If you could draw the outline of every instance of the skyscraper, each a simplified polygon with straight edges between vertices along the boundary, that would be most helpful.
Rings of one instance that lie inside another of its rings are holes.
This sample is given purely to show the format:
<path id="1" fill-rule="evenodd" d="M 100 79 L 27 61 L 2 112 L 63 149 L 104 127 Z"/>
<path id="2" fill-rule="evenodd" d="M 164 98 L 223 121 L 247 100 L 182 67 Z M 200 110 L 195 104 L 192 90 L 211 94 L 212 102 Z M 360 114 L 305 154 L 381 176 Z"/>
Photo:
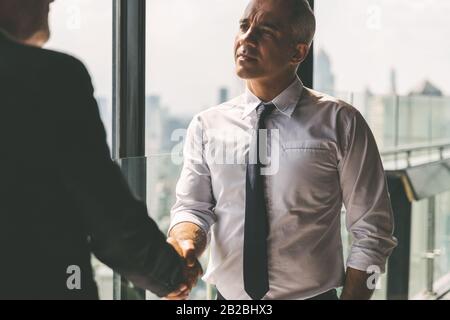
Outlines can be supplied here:
<path id="1" fill-rule="evenodd" d="M 223 103 L 229 100 L 229 93 L 228 88 L 224 87 L 221 87 L 219 91 L 219 104 Z"/>
<path id="2" fill-rule="evenodd" d="M 320 49 L 317 54 L 314 64 L 315 64 L 314 69 L 315 67 L 314 89 L 318 91 L 326 93 L 334 96 L 335 86 L 335 77 L 332 71 L 331 61 L 328 54 L 322 49 Z"/>

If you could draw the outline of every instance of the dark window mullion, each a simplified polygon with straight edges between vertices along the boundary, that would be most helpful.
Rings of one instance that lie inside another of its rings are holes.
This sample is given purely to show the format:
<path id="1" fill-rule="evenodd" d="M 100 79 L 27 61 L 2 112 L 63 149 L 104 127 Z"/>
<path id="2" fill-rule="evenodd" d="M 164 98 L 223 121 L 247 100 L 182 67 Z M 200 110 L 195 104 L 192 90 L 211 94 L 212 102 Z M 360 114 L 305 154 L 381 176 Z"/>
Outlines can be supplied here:
<path id="1" fill-rule="evenodd" d="M 137 198 L 145 202 L 146 198 L 146 170 L 145 147 L 145 44 L 145 0 L 113 0 L 114 11 L 113 36 L 113 146 L 113 158 L 118 160 L 131 189 Z M 145 290 L 132 290 L 129 284 L 118 275 L 114 273 L 113 299 L 145 299 Z"/>
<path id="2" fill-rule="evenodd" d="M 302 81 L 304 85 L 305 86 L 309 88 L 313 88 L 313 84 L 314 62 L 314 42 L 313 42 L 310 49 L 309 53 L 307 57 L 300 67 L 299 66 L 298 74 Z M 314 0 L 307 0 L 310 4 L 312 9 L 314 10 Z"/>

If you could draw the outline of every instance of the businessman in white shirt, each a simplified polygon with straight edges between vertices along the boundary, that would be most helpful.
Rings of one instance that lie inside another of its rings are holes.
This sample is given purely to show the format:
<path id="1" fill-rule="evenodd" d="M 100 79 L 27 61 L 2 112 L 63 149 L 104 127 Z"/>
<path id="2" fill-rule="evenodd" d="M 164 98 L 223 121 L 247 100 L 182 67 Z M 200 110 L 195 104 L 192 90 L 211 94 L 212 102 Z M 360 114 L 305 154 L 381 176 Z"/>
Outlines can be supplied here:
<path id="1" fill-rule="evenodd" d="M 383 167 L 373 135 L 360 113 L 350 105 L 331 97 L 304 87 L 297 75 L 297 70 L 307 55 L 315 33 L 315 16 L 306 0 L 252 0 L 244 13 L 235 43 L 236 73 L 247 82 L 244 94 L 230 101 L 202 112 L 195 116 L 189 127 L 185 143 L 183 168 L 177 187 L 177 200 L 171 212 L 171 227 L 168 241 L 179 245 L 192 265 L 210 243 L 211 258 L 203 279 L 217 287 L 220 299 L 337 299 L 336 288 L 344 287 L 340 299 L 370 299 L 373 292 L 372 274 L 384 272 L 386 261 L 397 243 L 393 235 L 393 216 Z M 344 263 L 340 227 L 340 216 L 343 203 L 346 209 L 346 226 L 353 238 L 348 259 Z M 189 293 L 189 288 L 170 295 L 168 299 L 185 299 Z"/>

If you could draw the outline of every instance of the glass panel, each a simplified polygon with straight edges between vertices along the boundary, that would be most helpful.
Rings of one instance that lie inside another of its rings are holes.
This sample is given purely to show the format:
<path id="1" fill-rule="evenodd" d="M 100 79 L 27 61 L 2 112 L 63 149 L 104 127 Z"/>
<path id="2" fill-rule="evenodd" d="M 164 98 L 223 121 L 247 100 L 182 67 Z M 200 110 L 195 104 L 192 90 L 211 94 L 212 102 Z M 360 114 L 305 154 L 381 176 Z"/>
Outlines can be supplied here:
<path id="1" fill-rule="evenodd" d="M 194 1 L 178 0 L 147 0 L 147 7 L 147 101 L 146 105 L 147 115 L 147 124 L 146 153 L 149 157 L 147 170 L 148 186 L 148 203 L 151 214 L 163 229 L 167 230 L 170 221 L 169 212 L 175 201 L 175 188 L 181 168 L 181 159 L 174 160 L 170 154 L 177 155 L 181 150 L 179 139 L 195 114 L 208 108 L 226 101 L 240 94 L 243 90 L 243 83 L 234 75 L 233 43 L 238 29 L 238 22 L 248 0 L 225 1 L 221 0 L 198 0 Z M 200 281 L 198 286 L 191 295 L 191 299 L 207 299 L 206 284 Z M 204 254 L 202 259 L 205 268 L 208 254 Z M 147 298 L 155 298 L 149 293 Z"/>
<path id="2" fill-rule="evenodd" d="M 437 142 L 450 139 L 450 98 L 444 97 L 430 97 L 430 103 L 432 110 L 432 137 L 433 141 Z"/>
<path id="3" fill-rule="evenodd" d="M 151 0 L 147 2 L 147 89 L 148 97 L 147 108 L 161 107 L 165 114 L 181 120 L 190 120 L 193 115 L 207 108 L 229 99 L 241 93 L 243 88 L 242 82 L 234 75 L 233 43 L 235 35 L 238 30 L 238 21 L 248 1 L 244 0 L 224 1 L 220 0 L 198 0 L 194 1 L 178 0 L 168 0 L 164 1 Z"/>
<path id="4" fill-rule="evenodd" d="M 396 139 L 396 133 L 397 119 L 396 108 L 398 101 L 396 95 L 374 95 L 369 92 L 361 93 L 353 93 L 335 92 L 336 97 L 354 106 L 363 116 L 369 125 L 371 129 L 380 150 L 394 147 L 398 142 Z"/>
<path id="5" fill-rule="evenodd" d="M 435 238 L 435 247 L 437 250 L 437 255 L 435 260 L 434 277 L 434 282 L 435 282 L 450 272 L 450 192 L 446 192 L 436 197 L 436 220 L 435 231 L 436 229 Z"/>
<path id="6" fill-rule="evenodd" d="M 450 94 L 450 73 L 443 71 L 450 68 L 450 62 L 447 58 L 450 47 L 449 43 L 442 43 L 441 39 L 446 38 L 450 23 L 445 14 L 450 8 L 450 3 L 445 0 L 437 0 L 432 2 L 425 0 L 349 0 L 338 2 L 331 0 L 315 1 L 315 12 L 317 20 L 317 31 L 315 39 L 314 89 L 345 99 L 359 109 L 368 122 L 376 138 L 380 150 L 400 145 L 435 142 L 444 139 L 450 139 L 450 98 L 446 95 Z M 426 153 L 418 155 L 418 163 L 436 160 L 436 156 L 430 156 Z M 426 46 L 417 46 L 416 38 L 428 39 Z M 396 101 L 395 96 L 399 96 L 399 117 L 396 116 Z M 393 169 L 392 161 L 386 167 Z M 400 166 L 406 165 L 406 161 L 402 161 Z M 422 61 L 427 63 L 416 63 Z"/>
<path id="7" fill-rule="evenodd" d="M 431 110 L 429 102 L 430 101 L 429 97 L 423 96 L 418 96 L 414 97 L 400 97 L 399 110 L 400 115 L 399 120 L 399 145 L 406 145 L 430 143 L 432 142 L 431 131 Z"/>
<path id="8" fill-rule="evenodd" d="M 315 41 L 315 88 L 330 93 L 338 91 L 363 92 L 368 91 L 376 95 L 395 94 L 404 95 L 420 93 L 437 96 L 441 94 L 450 93 L 450 74 L 444 71 L 450 69 L 449 51 L 450 43 L 441 41 L 447 38 L 450 25 L 448 15 L 450 4 L 448 0 L 347 0 L 343 1 L 327 0 L 319 0 L 314 2 L 317 21 L 317 31 Z M 417 45 L 417 39 L 426 39 L 426 45 Z"/>
<path id="9" fill-rule="evenodd" d="M 170 211 L 175 201 L 175 186 L 182 168 L 180 155 L 173 153 L 163 155 L 151 156 L 147 158 L 147 202 L 149 211 L 152 218 L 156 221 L 163 232 L 167 234 L 170 223 Z M 206 299 L 206 283 L 200 280 L 190 296 L 190 300 L 202 300 Z M 205 253 L 200 260 L 204 270 L 206 269 L 209 254 Z M 150 293 L 147 293 L 147 299 L 156 299 L 156 297 Z"/>
<path id="10" fill-rule="evenodd" d="M 450 69 L 450 61 L 447 57 L 450 50 L 450 43 L 443 43 L 441 39 L 447 38 L 450 25 L 447 14 L 450 8 L 450 3 L 445 0 L 430 1 L 426 0 L 348 0 L 344 1 L 318 0 L 315 4 L 317 27 L 315 43 L 314 89 L 333 95 L 354 105 L 364 116 L 372 130 L 381 151 L 390 148 L 414 144 L 428 144 L 450 139 L 450 82 L 450 74 L 444 70 Z M 427 200 L 414 204 L 412 221 L 411 252 L 410 297 L 426 288 L 426 261 L 423 257 L 426 251 Z M 440 196 L 438 203 L 436 240 L 439 248 L 443 248 L 436 262 L 436 275 L 442 275 L 449 271 L 447 250 L 449 233 L 447 214 L 449 206 L 447 196 Z M 415 165 L 438 160 L 439 152 L 426 150 L 412 153 L 410 164 Z M 407 167 L 406 153 L 393 156 L 383 157 L 384 167 L 388 169 Z M 417 39 L 427 39 L 425 46 L 417 46 Z"/>
<path id="11" fill-rule="evenodd" d="M 412 208 L 411 237 L 410 273 L 409 288 L 409 297 L 412 298 L 416 295 L 422 293 L 426 288 L 427 272 L 426 268 L 427 260 L 424 258 L 427 251 L 427 238 L 428 216 L 428 200 L 423 200 L 418 202 L 413 203 Z"/>
<path id="12" fill-rule="evenodd" d="M 91 75 L 95 91 L 95 95 L 98 102 L 101 117 L 105 126 L 109 145 L 111 146 L 112 130 L 112 14 L 112 0 L 67 0 L 65 1 L 57 1 L 51 4 L 50 24 L 52 35 L 46 48 L 65 52 L 78 58 L 85 63 Z M 92 262 L 94 269 L 101 299 L 112 299 L 112 270 L 102 264 L 93 257 Z"/>

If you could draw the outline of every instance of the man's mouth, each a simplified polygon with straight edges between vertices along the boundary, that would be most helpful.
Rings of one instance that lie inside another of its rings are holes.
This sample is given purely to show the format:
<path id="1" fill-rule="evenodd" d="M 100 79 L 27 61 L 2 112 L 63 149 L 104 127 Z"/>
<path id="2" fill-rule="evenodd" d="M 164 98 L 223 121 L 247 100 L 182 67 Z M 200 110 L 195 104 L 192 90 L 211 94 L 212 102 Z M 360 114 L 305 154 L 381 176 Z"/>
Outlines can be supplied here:
<path id="1" fill-rule="evenodd" d="M 251 55 L 241 53 L 237 55 L 237 60 L 240 61 L 256 61 L 257 59 L 256 57 Z"/>

